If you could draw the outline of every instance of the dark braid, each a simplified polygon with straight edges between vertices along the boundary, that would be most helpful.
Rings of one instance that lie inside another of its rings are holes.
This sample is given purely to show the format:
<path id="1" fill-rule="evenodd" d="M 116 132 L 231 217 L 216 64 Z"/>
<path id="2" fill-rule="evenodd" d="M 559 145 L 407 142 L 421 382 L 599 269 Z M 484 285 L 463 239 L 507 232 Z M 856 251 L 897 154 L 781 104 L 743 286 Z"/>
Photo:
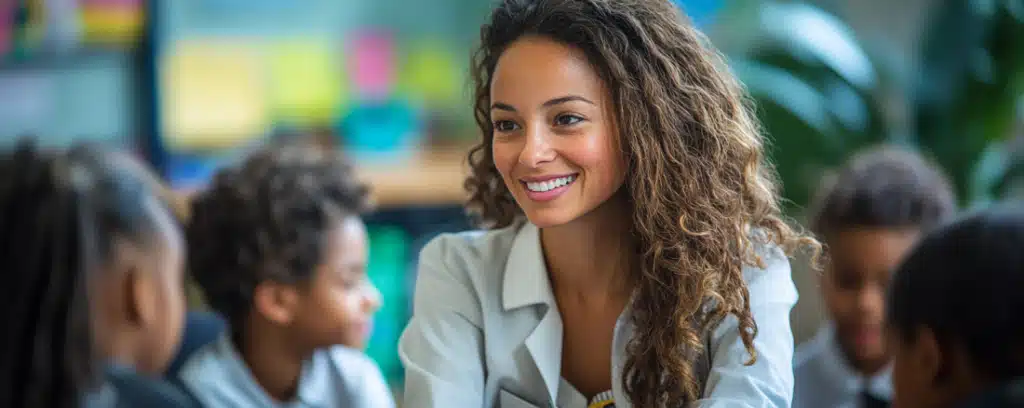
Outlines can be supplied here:
<path id="1" fill-rule="evenodd" d="M 147 194 L 151 194 L 144 171 L 99 150 L 84 145 L 65 152 L 39 150 L 27 142 L 18 145 L 14 150 L 0 154 L 0 258 L 7 275 L 0 291 L 0 324 L 5 332 L 0 343 L 0 407 L 78 407 L 83 393 L 96 384 L 97 362 L 91 329 L 87 287 L 88 274 L 109 258 L 114 236 L 137 240 L 155 228 L 151 212 L 145 209 Z"/>

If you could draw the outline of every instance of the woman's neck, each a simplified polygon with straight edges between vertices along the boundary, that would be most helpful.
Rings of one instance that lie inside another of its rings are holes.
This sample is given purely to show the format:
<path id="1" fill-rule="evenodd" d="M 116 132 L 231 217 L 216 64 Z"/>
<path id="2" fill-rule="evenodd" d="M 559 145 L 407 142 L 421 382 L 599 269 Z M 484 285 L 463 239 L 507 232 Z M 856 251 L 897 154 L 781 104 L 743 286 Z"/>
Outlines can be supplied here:
<path id="1" fill-rule="evenodd" d="M 238 338 L 234 339 L 236 347 L 256 381 L 270 397 L 283 403 L 292 400 L 296 396 L 300 377 L 305 356 L 289 347 L 290 342 L 286 340 L 286 333 L 281 329 L 257 318 L 250 318 Z"/>
<path id="2" fill-rule="evenodd" d="M 637 256 L 628 204 L 623 196 L 617 195 L 589 213 L 567 224 L 540 230 L 541 242 L 552 285 L 558 293 L 566 293 L 586 297 L 628 297 L 632 290 L 632 272 Z"/>

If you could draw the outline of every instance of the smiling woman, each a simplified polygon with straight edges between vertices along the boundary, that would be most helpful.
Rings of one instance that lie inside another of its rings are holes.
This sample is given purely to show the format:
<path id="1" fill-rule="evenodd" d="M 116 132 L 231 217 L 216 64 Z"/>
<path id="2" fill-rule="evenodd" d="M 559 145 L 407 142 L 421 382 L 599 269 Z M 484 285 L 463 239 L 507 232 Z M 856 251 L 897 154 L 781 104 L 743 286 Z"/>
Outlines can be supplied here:
<path id="1" fill-rule="evenodd" d="M 443 235 L 426 246 L 421 254 L 414 313 L 398 349 L 406 369 L 405 407 L 609 406 L 788 407 L 792 396 L 792 340 L 788 317 L 796 298 L 785 255 L 805 245 L 815 250 L 818 243 L 790 229 L 780 215 L 774 174 L 763 158 L 762 138 L 739 85 L 706 40 L 668 0 L 502 0 L 483 29 L 474 67 L 477 88 L 475 112 L 483 140 L 470 154 L 470 206 L 492 230 L 484 234 Z"/>
<path id="2" fill-rule="evenodd" d="M 620 153 L 609 91 L 582 51 L 544 37 L 531 35 L 523 37 L 508 47 L 498 60 L 492 77 L 490 118 L 494 128 L 492 146 L 494 164 L 519 205 L 535 225 L 542 228 L 566 223 L 598 207 L 619 190 L 625 179 L 625 159 Z"/>

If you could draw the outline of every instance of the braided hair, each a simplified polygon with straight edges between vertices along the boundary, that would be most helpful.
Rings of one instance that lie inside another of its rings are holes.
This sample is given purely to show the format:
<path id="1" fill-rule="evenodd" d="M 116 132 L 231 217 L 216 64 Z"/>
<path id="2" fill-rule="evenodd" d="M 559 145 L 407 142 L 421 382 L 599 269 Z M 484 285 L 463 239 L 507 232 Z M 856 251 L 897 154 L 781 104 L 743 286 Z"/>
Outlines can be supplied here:
<path id="1" fill-rule="evenodd" d="M 138 164 L 121 156 L 87 145 L 79 145 L 67 150 L 43 151 L 24 140 L 13 149 L 0 154 L 0 257 L 6 277 L 0 288 L 0 324 L 4 329 L 0 346 L 0 407 L 77 407 L 84 393 L 97 384 L 99 357 L 92 333 L 88 285 L 93 273 L 101 273 L 98 267 L 112 258 L 115 238 L 139 242 L 157 229 L 152 208 L 147 201 L 158 197 L 152 188 L 155 179 Z"/>

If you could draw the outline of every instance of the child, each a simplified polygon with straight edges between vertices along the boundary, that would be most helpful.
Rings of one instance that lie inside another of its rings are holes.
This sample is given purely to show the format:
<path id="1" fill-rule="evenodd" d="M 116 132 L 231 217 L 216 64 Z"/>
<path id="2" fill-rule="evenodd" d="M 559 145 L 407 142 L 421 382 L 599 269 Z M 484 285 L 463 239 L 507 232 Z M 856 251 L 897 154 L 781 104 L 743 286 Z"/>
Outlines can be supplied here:
<path id="1" fill-rule="evenodd" d="M 1024 407 L 1024 261 L 1024 209 L 1019 207 L 992 210 L 974 215 L 929 234 L 903 263 L 894 276 L 889 295 L 886 320 L 893 357 L 894 406 L 902 408 L 985 408 Z"/>
<path id="2" fill-rule="evenodd" d="M 190 407 L 186 394 L 157 379 L 177 348 L 185 309 L 183 278 L 183 236 L 155 177 L 128 157 L 82 145 L 66 151 L 42 151 L 26 142 L 0 155 L 0 258 L 6 280 L 0 287 L 0 323 L 5 333 L 0 342 L 0 407 Z"/>
<path id="3" fill-rule="evenodd" d="M 293 406 L 389 408 L 394 403 L 377 365 L 359 351 L 368 339 L 372 315 L 380 307 L 380 295 L 367 278 L 367 234 L 359 215 L 367 206 L 367 189 L 356 181 L 349 165 L 338 156 L 312 146 L 295 144 L 255 152 L 239 166 L 218 171 L 209 189 L 194 200 L 192 220 L 187 232 L 190 253 L 189 268 L 213 309 L 225 317 L 231 329 L 220 340 L 201 349 L 185 363 L 181 374 L 184 384 L 209 407 L 268 407 Z"/>
<path id="4" fill-rule="evenodd" d="M 955 201 L 948 183 L 939 171 L 911 152 L 884 146 L 858 153 L 841 169 L 834 180 L 828 180 L 817 200 L 811 220 L 811 227 L 827 247 L 828 263 L 821 284 L 824 300 L 830 320 L 811 341 L 798 347 L 794 363 L 795 383 L 793 408 L 885 406 L 891 397 L 889 370 L 890 354 L 886 348 L 883 334 L 884 294 L 893 270 L 923 232 L 955 213 Z"/>

